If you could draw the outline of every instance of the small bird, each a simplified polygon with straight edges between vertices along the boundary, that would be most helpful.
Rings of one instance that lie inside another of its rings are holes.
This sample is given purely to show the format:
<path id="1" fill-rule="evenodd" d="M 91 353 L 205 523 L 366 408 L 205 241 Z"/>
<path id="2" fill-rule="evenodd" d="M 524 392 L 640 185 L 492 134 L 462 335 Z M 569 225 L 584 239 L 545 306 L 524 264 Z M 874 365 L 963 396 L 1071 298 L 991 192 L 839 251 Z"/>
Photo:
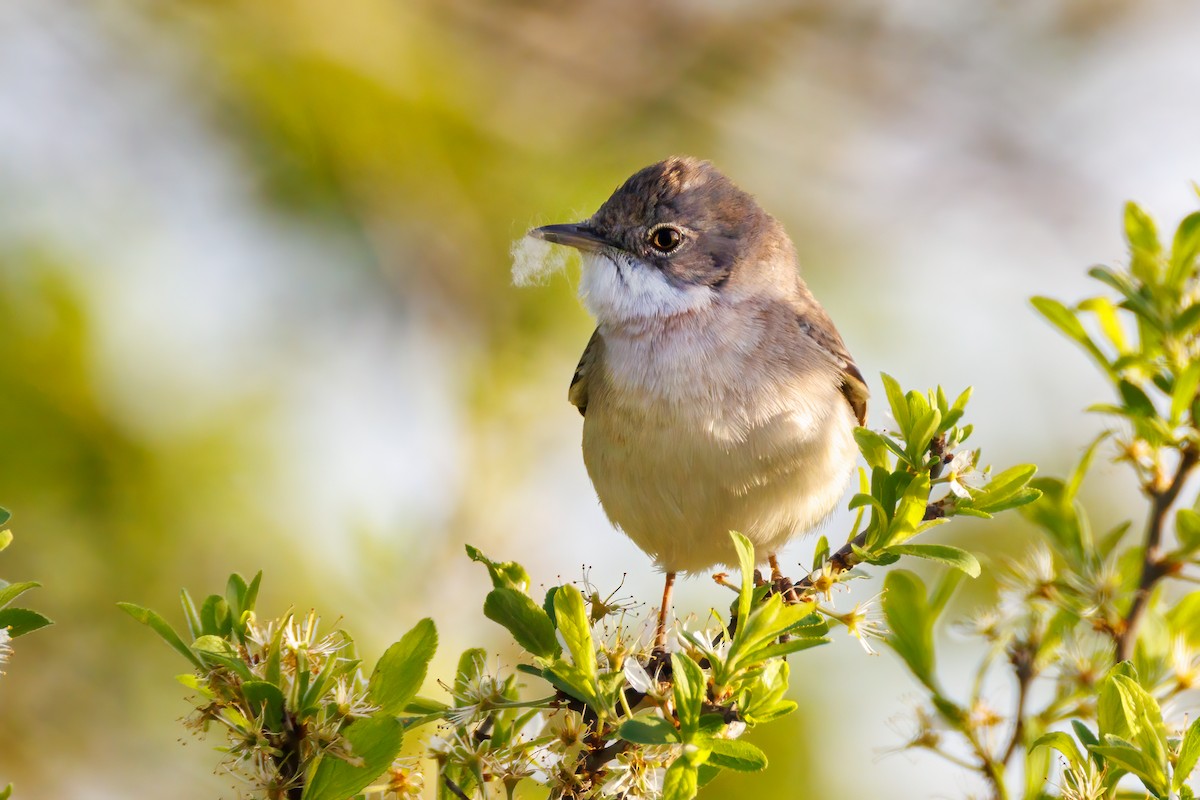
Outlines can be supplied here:
<path id="1" fill-rule="evenodd" d="M 662 648 L 675 575 L 738 562 L 728 532 L 740 531 L 768 558 L 774 578 L 780 577 L 776 552 L 797 533 L 815 528 L 831 513 L 844 491 L 858 453 L 852 431 L 866 420 L 868 387 L 832 322 L 800 277 L 795 249 L 780 223 L 707 161 L 675 156 L 634 173 L 587 221 L 538 227 L 528 235 L 582 251 L 581 300 L 598 322 L 571 381 L 568 397 L 584 417 L 582 450 L 586 468 L 607 516 L 667 573 L 654 643 Z"/>

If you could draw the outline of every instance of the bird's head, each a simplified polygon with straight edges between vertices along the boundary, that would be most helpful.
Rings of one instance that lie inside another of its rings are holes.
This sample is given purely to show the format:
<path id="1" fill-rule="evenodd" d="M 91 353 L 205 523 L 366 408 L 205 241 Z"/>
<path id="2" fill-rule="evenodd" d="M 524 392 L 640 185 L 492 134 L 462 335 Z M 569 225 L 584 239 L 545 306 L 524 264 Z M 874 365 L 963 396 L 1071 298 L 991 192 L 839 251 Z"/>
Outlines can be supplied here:
<path id="1" fill-rule="evenodd" d="M 775 262 L 782 256 L 795 275 L 792 247 L 777 222 L 762 210 L 753 197 L 736 186 L 708 162 L 686 157 L 673 157 L 638 171 L 621 185 L 591 218 L 579 223 L 550 225 L 530 230 L 531 236 L 580 250 L 583 256 L 583 274 L 580 290 L 585 305 L 601 323 L 622 323 L 681 314 L 711 305 L 722 293 L 734 294 L 782 279 L 781 291 L 790 289 L 786 270 L 776 276 Z"/>

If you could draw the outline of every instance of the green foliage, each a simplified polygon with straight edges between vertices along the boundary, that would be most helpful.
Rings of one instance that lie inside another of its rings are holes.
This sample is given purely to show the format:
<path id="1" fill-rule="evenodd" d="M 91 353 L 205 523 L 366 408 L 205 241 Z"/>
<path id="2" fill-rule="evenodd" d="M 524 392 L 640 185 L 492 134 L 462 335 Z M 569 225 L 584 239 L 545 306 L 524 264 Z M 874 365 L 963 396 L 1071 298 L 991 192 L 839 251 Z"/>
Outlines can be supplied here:
<path id="1" fill-rule="evenodd" d="M 1003 473 L 971 498 L 972 508 L 989 512 L 1032 490 L 1042 496 L 1021 510 L 1038 531 L 1027 560 L 1001 565 L 1000 597 L 966 624 L 987 646 L 966 702 L 946 697 L 938 680 L 932 629 L 952 589 L 934 591 L 929 601 L 920 580 L 901 571 L 889 574 L 885 607 L 892 633 L 887 641 L 928 693 L 928 707 L 920 712 L 918 733 L 906 746 L 932 751 L 961 765 L 965 749 L 993 797 L 1056 797 L 1093 800 L 1139 796 L 1192 798 L 1187 782 L 1200 757 L 1200 729 L 1164 714 L 1165 704 L 1200 682 L 1200 593 L 1171 593 L 1171 579 L 1200 564 L 1200 512 L 1187 506 L 1171 513 L 1200 458 L 1200 279 L 1200 212 L 1190 215 L 1177 227 L 1170 250 L 1164 248 L 1152 219 L 1132 202 L 1125 209 L 1125 231 L 1131 254 L 1127 269 L 1096 267 L 1089 272 L 1108 291 L 1071 306 L 1050 298 L 1034 297 L 1033 307 L 1098 365 L 1112 387 L 1112 399 L 1089 409 L 1109 417 L 1109 429 L 1087 447 L 1068 478 L 1032 478 L 1019 468 Z M 1099 534 L 1078 495 L 1092 462 L 1102 452 L 1130 466 L 1146 502 L 1144 536 L 1129 542 L 1130 520 L 1111 523 Z M 1012 711 L 1005 715 L 990 705 L 983 689 L 1004 673 L 1016 690 Z M 1024 784 L 1014 786 L 1008 768 L 1021 761 Z"/>
<path id="2" fill-rule="evenodd" d="M 405 728 L 427 720 L 405 715 L 423 682 L 438 639 L 432 620 L 423 620 L 383 654 L 367 682 L 349 636 L 340 629 L 321 636 L 315 612 L 298 619 L 293 613 L 263 624 L 255 612 L 261 572 L 248 583 L 236 573 L 227 582 L 225 595 L 210 594 L 198 608 L 185 590 L 180 598 L 190 643 L 157 613 L 128 603 L 119 604 L 131 617 L 147 625 L 195 669 L 178 679 L 196 694 L 196 710 L 187 724 L 204 732 L 217 722 L 227 737 L 225 767 L 249 780 L 266 797 L 302 797 L 306 800 L 344 800 L 363 791 L 376 777 L 392 767 L 401 749 Z M 425 701 L 434 709 L 445 706 Z"/>
<path id="3" fill-rule="evenodd" d="M 714 609 L 703 626 L 676 630 L 668 650 L 650 648 L 627 618 L 627 606 L 569 583 L 552 587 L 538 603 L 529 593 L 531 578 L 518 562 L 493 560 L 469 545 L 466 556 L 485 567 L 493 585 L 483 602 L 484 616 L 504 627 L 522 653 L 513 674 L 500 674 L 480 648 L 461 654 L 446 702 L 418 695 L 438 645 L 433 621 L 423 620 L 383 653 L 366 681 L 349 635 L 339 629 L 321 637 L 315 613 L 262 622 L 254 611 L 262 577 L 230 576 L 223 594 L 212 594 L 197 605 L 185 590 L 180 596 L 186 631 L 180 633 L 154 611 L 125 603 L 120 606 L 185 658 L 193 671 L 179 679 L 196 694 L 191 726 L 203 730 L 218 722 L 226 737 L 226 767 L 248 778 L 257 796 L 339 800 L 360 794 L 408 797 L 420 789 L 420 771 L 397 757 L 409 731 L 436 722 L 441 727 L 420 749 L 436 765 L 441 796 L 486 797 L 498 786 L 510 795 L 525 780 L 545 784 L 555 797 L 658 797 L 688 800 L 723 770 L 750 772 L 767 768 L 766 755 L 742 735 L 792 712 L 787 658 L 829 642 L 830 625 L 841 625 L 870 652 L 870 642 L 885 636 L 872 599 L 842 613 L 831 606 L 832 589 L 863 564 L 888 565 L 908 556 L 952 567 L 929 596 L 919 578 L 907 571 L 892 572 L 884 585 L 891 644 L 927 686 L 934 688 L 933 625 L 960 577 L 981 573 L 975 556 L 949 545 L 910 541 L 960 513 L 982 518 L 1036 499 L 1032 466 L 1016 467 L 990 479 L 976 467 L 979 452 L 960 450 L 972 429 L 959 425 L 970 391 L 950 403 L 942 390 L 903 393 L 895 379 L 883 376 L 899 432 L 856 431 L 868 466 L 851 506 L 862 510 L 844 545 L 834 553 L 822 539 L 812 573 L 795 584 L 782 577 L 769 585 L 758 578 L 754 549 L 747 537 L 731 532 L 741 578 L 727 619 Z M 542 684 L 530 700 L 518 675 Z"/>
<path id="4" fill-rule="evenodd" d="M 39 582 L 30 581 L 11 583 L 0 580 L 0 665 L 6 660 L 11 650 L 8 641 L 50 625 L 52 621 L 40 613 L 30 609 L 11 606 L 12 602 L 29 590 L 42 586 Z M 0 551 L 6 549 L 13 540 L 13 534 L 7 529 L 1 529 L 0 534 Z M 6 524 L 12 515 L 9 511 L 0 506 L 0 525 Z"/>

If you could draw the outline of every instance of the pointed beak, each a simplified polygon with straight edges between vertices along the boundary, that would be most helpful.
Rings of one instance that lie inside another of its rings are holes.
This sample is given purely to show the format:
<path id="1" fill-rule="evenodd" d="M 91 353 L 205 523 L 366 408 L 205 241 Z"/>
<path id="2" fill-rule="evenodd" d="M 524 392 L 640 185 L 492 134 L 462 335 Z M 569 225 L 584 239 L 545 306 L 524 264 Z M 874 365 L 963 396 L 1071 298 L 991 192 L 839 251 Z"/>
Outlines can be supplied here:
<path id="1" fill-rule="evenodd" d="M 573 247 L 582 251 L 593 251 L 613 245 L 586 224 L 557 224 L 544 226 L 530 230 L 527 235 L 553 243 Z"/>

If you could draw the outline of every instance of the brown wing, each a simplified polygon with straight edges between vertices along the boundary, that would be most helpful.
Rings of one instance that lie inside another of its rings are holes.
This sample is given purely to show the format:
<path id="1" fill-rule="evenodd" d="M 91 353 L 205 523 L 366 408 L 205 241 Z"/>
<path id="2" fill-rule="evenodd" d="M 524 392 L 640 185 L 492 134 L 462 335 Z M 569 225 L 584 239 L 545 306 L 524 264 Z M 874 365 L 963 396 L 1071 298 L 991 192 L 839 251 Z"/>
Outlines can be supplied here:
<path id="1" fill-rule="evenodd" d="M 837 364 L 842 371 L 842 382 L 841 389 L 860 426 L 866 424 L 869 391 L 864 378 L 827 315 L 818 307 L 813 311 L 799 316 L 800 328 L 819 348 L 827 356 Z"/>
<path id="2" fill-rule="evenodd" d="M 581 416 L 586 415 L 588 399 L 589 376 L 596 363 L 603 344 L 597 328 L 592 334 L 582 354 L 572 378 L 568 393 L 568 399 L 570 403 L 577 407 Z"/>

